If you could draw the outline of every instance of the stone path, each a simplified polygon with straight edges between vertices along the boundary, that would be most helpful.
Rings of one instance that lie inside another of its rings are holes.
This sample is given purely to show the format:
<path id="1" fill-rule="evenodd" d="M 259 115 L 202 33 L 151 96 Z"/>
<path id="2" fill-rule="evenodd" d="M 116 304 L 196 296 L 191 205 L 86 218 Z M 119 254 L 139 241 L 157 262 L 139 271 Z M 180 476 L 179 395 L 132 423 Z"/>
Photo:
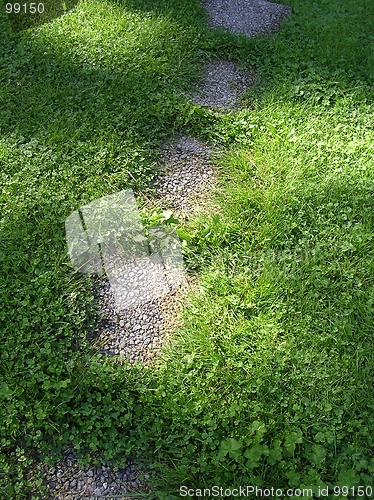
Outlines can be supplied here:
<path id="1" fill-rule="evenodd" d="M 48 494 L 42 500 L 95 500 L 99 498 L 121 499 L 128 498 L 129 493 L 138 492 L 146 492 L 149 490 L 145 485 L 148 478 L 147 472 L 129 461 L 125 468 L 115 471 L 109 467 L 102 466 L 95 468 L 80 468 L 78 464 L 76 456 L 72 453 L 67 453 L 60 462 L 56 463 L 54 467 L 43 466 L 45 477 L 49 490 Z"/>
<path id="2" fill-rule="evenodd" d="M 94 332 L 90 334 L 89 339 L 100 352 L 110 356 L 127 358 L 132 362 L 149 362 L 159 353 L 160 349 L 165 342 L 171 325 L 178 321 L 177 312 L 180 307 L 180 297 L 188 288 L 187 281 L 176 291 L 171 291 L 158 300 L 148 301 L 133 308 L 117 313 L 114 298 L 107 278 L 97 278 L 95 295 L 103 318 Z M 167 208 L 172 210 L 177 217 L 183 217 L 197 212 L 204 196 L 214 184 L 214 170 L 210 161 L 212 149 L 202 142 L 190 137 L 179 137 L 164 146 L 160 154 L 160 163 L 165 171 L 157 176 L 155 182 L 156 199 Z"/>
<path id="3" fill-rule="evenodd" d="M 173 210 L 178 217 L 182 217 L 185 215 L 192 215 L 199 211 L 200 206 L 206 196 L 207 192 L 212 189 L 215 184 L 214 175 L 214 167 L 212 163 L 212 157 L 213 149 L 203 142 L 192 137 L 178 137 L 163 146 L 160 156 L 161 171 L 155 180 L 156 194 L 156 198 L 167 208 Z"/>
<path id="4" fill-rule="evenodd" d="M 256 79 L 255 75 L 247 70 L 242 70 L 238 68 L 238 63 L 225 60 L 213 60 L 206 63 L 204 70 L 204 77 L 199 90 L 192 96 L 193 102 L 199 105 L 213 108 L 216 110 L 229 110 L 237 107 L 241 94 L 249 90 L 251 86 L 255 83 Z"/>
<path id="5" fill-rule="evenodd" d="M 252 37 L 261 33 L 272 31 L 278 29 L 280 21 L 289 16 L 291 12 L 291 7 L 263 0 L 203 0 L 203 5 L 209 14 L 211 26 L 226 28 L 234 33 Z"/>
<path id="6" fill-rule="evenodd" d="M 109 281 L 104 277 L 97 279 L 95 295 L 99 304 L 103 317 L 95 331 L 88 336 L 93 345 L 101 354 L 112 356 L 116 361 L 121 363 L 124 358 L 128 359 L 131 363 L 138 362 L 151 363 L 159 353 L 162 346 L 166 343 L 171 329 L 179 324 L 178 313 L 181 308 L 181 298 L 189 287 L 187 282 L 181 286 L 179 290 L 172 292 L 157 300 L 146 302 L 134 308 L 119 313 L 115 311 L 114 299 L 110 289 Z"/>
<path id="7" fill-rule="evenodd" d="M 146 303 L 117 315 L 108 280 L 104 278 L 97 279 L 95 297 L 103 315 L 103 319 L 89 338 L 95 347 L 102 353 L 113 357 L 119 363 L 122 355 L 132 362 L 151 362 L 167 339 L 168 331 L 178 323 L 178 313 L 181 309 L 181 297 L 189 285 L 184 284 L 179 291 L 167 294 L 163 299 Z M 206 195 L 215 184 L 215 170 L 212 160 L 213 148 L 192 137 L 178 137 L 165 145 L 160 154 L 160 174 L 155 178 L 156 201 L 166 208 L 173 210 L 178 217 L 187 218 L 205 206 Z M 124 468 L 118 471 L 104 466 L 83 469 L 79 467 L 74 453 L 66 453 L 60 462 L 53 467 L 43 466 L 48 493 L 43 500 L 94 500 L 99 498 L 124 499 L 132 492 L 146 492 L 147 472 L 129 461 Z M 290 14 L 290 7 L 262 0 L 203 0 L 203 4 L 209 14 L 211 26 L 219 26 L 250 37 L 279 27 L 279 22 Z M 196 104 L 222 111 L 233 110 L 238 106 L 240 95 L 248 90 L 256 78 L 253 73 L 239 69 L 237 63 L 223 60 L 216 60 L 207 62 L 200 90 L 191 97 Z"/>

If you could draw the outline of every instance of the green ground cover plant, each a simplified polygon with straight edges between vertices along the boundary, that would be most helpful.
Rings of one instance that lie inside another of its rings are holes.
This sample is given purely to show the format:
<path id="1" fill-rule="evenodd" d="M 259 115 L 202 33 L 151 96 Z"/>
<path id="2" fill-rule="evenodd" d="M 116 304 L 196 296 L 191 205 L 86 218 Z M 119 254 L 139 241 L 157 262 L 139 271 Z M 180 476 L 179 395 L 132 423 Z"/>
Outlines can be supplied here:
<path id="1" fill-rule="evenodd" d="M 288 0 L 294 11 L 279 33 L 250 40 L 206 28 L 204 13 L 197 0 L 148 0 L 138 1 L 84 0 L 35 26 L 0 14 L 0 368 L 0 498 L 42 498 L 43 488 L 37 472 L 38 460 L 51 460 L 67 447 L 78 449 L 83 464 L 100 459 L 120 467 L 129 456 L 145 460 L 152 471 L 153 497 L 178 498 L 181 484 L 193 488 L 244 485 L 293 488 L 333 486 L 371 486 L 374 473 L 373 362 L 374 263 L 373 236 L 374 166 L 373 155 L 374 5 L 368 0 Z M 68 261 L 63 222 L 72 211 L 96 198 L 130 187 L 137 193 L 144 220 L 152 219 L 142 202 L 157 168 L 157 147 L 172 133 L 191 133 L 227 149 L 219 167 L 221 185 L 215 194 L 221 210 L 189 220 L 179 231 L 185 242 L 186 270 L 199 276 L 199 290 L 185 302 L 184 328 L 176 331 L 173 343 L 154 368 L 115 364 L 94 352 L 85 337 L 98 320 L 90 277 L 76 275 Z M 244 109 L 224 115 L 193 106 L 186 96 L 206 56 L 236 59 L 245 67 L 255 67 L 260 81 L 247 95 Z"/>

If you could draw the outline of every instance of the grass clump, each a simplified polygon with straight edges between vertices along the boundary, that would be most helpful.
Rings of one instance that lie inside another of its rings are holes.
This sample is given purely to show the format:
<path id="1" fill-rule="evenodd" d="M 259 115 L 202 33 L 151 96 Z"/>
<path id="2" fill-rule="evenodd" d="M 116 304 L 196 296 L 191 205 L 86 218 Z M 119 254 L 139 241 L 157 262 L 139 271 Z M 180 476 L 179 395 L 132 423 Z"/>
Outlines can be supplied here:
<path id="1" fill-rule="evenodd" d="M 294 12 L 279 34 L 248 40 L 205 30 L 197 1 L 180 8 L 178 2 L 100 2 L 87 0 L 54 21 L 15 35 L 3 18 L 1 66 L 0 157 L 1 186 L 0 257 L 3 278 L 0 284 L 2 399 L 1 452 L 3 496 L 25 499 L 37 479 L 27 479 L 27 470 L 37 455 L 48 458 L 68 445 L 81 451 L 82 459 L 92 460 L 90 450 L 99 453 L 102 460 L 120 465 L 129 455 L 146 459 L 154 473 L 155 496 L 171 499 L 183 484 L 191 488 L 247 485 L 281 488 L 321 488 L 370 486 L 374 468 L 372 372 L 373 354 L 374 263 L 372 202 L 374 193 L 373 130 L 373 63 L 372 48 L 373 6 L 367 1 L 290 1 Z M 158 366 L 152 369 L 113 365 L 91 351 L 85 337 L 97 320 L 89 278 L 74 275 L 67 258 L 63 230 L 65 218 L 80 205 L 123 188 L 145 189 L 155 172 L 156 147 L 170 131 L 193 132 L 228 148 L 220 166 L 219 214 L 207 214 L 186 224 L 186 264 L 199 273 L 200 290 L 184 304 L 185 327 L 176 332 L 175 341 Z M 238 59 L 245 66 L 255 66 L 261 81 L 247 94 L 247 108 L 221 116 L 190 105 L 183 97 L 204 53 Z"/>

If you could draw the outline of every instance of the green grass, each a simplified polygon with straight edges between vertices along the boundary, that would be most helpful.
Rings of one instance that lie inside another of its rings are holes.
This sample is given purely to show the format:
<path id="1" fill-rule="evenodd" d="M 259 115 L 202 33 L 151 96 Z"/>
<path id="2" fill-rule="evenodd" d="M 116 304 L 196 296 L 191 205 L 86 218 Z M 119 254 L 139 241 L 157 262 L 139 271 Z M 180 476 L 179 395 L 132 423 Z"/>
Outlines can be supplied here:
<path id="1" fill-rule="evenodd" d="M 50 457 L 70 445 L 81 451 L 82 460 L 91 461 L 98 456 L 119 466 L 131 455 L 146 460 L 154 473 L 155 495 L 161 498 L 179 497 L 179 487 L 253 485 L 284 488 L 331 486 L 371 485 L 374 469 L 373 373 L 374 291 L 373 210 L 374 189 L 373 50 L 374 7 L 370 1 L 289 1 L 294 15 L 275 36 L 250 40 L 204 29 L 204 15 L 197 1 L 150 0 L 121 2 L 84 0 L 63 15 L 26 29 L 25 20 L 0 18 L 0 261 L 1 409 L 0 498 L 25 498 L 42 491 L 37 479 L 26 475 L 37 457 Z M 187 223 L 183 229 L 189 235 L 184 257 L 189 270 L 199 276 L 200 288 L 184 305 L 185 328 L 176 331 L 174 344 L 155 369 L 114 365 L 91 350 L 85 336 L 98 318 L 91 295 L 91 279 L 73 273 L 66 251 L 64 220 L 74 209 L 99 197 L 131 186 L 142 197 L 157 168 L 157 146 L 172 133 L 192 133 L 227 148 L 220 165 L 219 214 L 206 214 Z M 261 82 L 247 94 L 245 109 L 224 116 L 192 106 L 185 97 L 206 56 L 235 58 L 244 66 L 255 66 Z"/>

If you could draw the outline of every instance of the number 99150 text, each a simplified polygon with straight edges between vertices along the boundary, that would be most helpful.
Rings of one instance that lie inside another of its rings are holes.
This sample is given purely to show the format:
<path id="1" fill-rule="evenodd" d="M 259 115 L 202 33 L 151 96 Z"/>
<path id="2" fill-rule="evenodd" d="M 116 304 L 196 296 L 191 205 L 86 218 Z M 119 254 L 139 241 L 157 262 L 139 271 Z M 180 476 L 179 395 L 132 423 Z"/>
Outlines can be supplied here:
<path id="1" fill-rule="evenodd" d="M 45 11 L 43 3 L 28 3 L 30 4 L 25 3 L 23 4 L 17 3 L 11 4 L 13 3 L 8 3 L 5 5 L 6 11 L 9 14 L 13 13 L 17 14 L 22 13 L 28 13 L 33 14 L 37 13 L 41 14 Z"/>

